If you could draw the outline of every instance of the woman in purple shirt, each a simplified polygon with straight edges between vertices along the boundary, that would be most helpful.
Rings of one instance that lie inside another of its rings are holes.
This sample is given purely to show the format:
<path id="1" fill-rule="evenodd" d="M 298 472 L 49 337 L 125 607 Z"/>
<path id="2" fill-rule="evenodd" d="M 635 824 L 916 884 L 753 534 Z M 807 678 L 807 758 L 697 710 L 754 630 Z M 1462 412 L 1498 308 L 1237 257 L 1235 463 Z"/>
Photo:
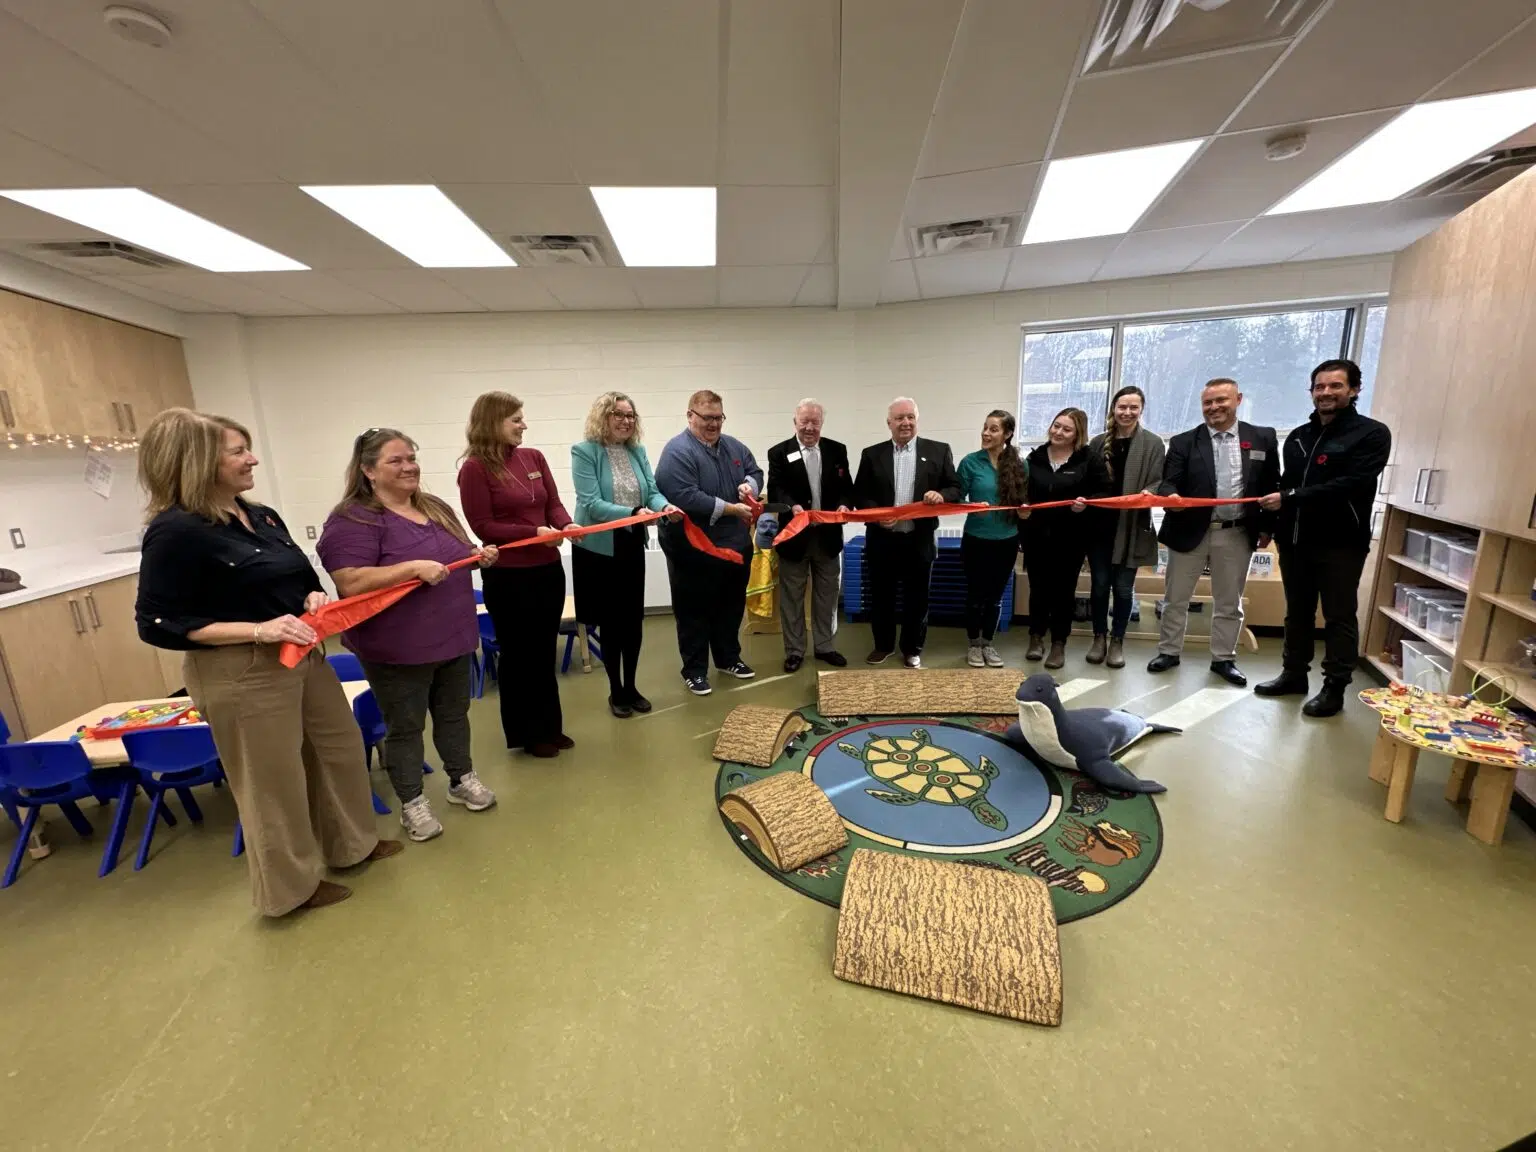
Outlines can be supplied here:
<path id="1" fill-rule="evenodd" d="M 372 427 L 357 438 L 347 470 L 344 496 L 327 519 L 316 550 L 342 597 L 352 596 L 416 578 L 426 585 L 379 614 L 343 633 L 342 643 L 358 656 L 387 726 L 382 759 L 402 806 L 401 823 L 412 840 L 425 841 L 443 832 L 423 792 L 423 731 L 429 711 L 433 722 L 433 740 L 449 779 L 448 800 L 477 813 L 494 805 L 497 798 L 476 776 L 471 763 L 469 721 L 471 653 L 478 647 L 479 635 L 470 569 L 448 570 L 445 565 L 475 555 L 483 568 L 497 562 L 496 547 L 475 548 L 450 505 L 422 490 L 415 442 L 398 430 Z"/>

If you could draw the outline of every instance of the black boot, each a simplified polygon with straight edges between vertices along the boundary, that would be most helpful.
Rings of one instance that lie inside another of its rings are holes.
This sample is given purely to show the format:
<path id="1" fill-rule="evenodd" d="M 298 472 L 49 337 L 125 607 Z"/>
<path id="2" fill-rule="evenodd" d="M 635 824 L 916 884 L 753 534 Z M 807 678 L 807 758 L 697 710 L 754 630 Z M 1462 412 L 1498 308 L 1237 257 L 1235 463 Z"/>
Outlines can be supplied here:
<path id="1" fill-rule="evenodd" d="M 1332 716 L 1342 711 L 1344 706 L 1344 695 L 1349 681 L 1329 677 L 1325 679 L 1323 685 L 1318 694 L 1306 701 L 1302 708 L 1303 714 L 1316 718 Z"/>
<path id="2" fill-rule="evenodd" d="M 1276 697 L 1292 695 L 1304 695 L 1310 690 L 1307 674 L 1282 671 L 1279 676 L 1271 680 L 1257 684 L 1254 688 L 1255 695 L 1269 697 Z"/>

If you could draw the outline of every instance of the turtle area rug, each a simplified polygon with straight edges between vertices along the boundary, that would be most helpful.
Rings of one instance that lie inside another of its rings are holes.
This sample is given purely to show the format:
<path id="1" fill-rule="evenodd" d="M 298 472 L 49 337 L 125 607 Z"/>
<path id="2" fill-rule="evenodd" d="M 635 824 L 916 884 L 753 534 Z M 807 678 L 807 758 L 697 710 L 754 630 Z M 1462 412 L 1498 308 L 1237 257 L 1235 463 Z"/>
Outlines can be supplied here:
<path id="1" fill-rule="evenodd" d="M 767 873 L 827 905 L 839 906 L 853 853 L 861 848 L 968 864 L 1036 878 L 1047 885 L 1058 924 L 1098 913 L 1132 893 L 1154 868 L 1161 850 L 1162 824 L 1152 797 L 1111 791 L 1078 773 L 1035 762 L 1001 738 L 1016 709 L 1010 690 L 995 714 L 942 714 L 924 709 L 900 716 L 861 714 L 830 718 L 810 707 L 764 719 L 760 754 L 721 747 L 715 805 L 743 786 L 783 773 L 802 773 L 827 796 L 847 831 L 848 844 L 783 873 L 728 816 L 722 822 L 739 847 Z"/>

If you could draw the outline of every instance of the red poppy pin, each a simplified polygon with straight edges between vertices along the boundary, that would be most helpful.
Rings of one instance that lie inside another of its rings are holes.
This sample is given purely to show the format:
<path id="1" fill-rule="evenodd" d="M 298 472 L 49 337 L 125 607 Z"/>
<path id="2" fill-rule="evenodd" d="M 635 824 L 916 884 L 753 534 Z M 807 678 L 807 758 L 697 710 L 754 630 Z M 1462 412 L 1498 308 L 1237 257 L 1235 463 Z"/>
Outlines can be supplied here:
<path id="1" fill-rule="evenodd" d="M 1240 443 L 1240 448 L 1245 451 L 1250 450 L 1252 446 L 1251 442 L 1245 441 Z"/>
<path id="2" fill-rule="evenodd" d="M 1327 463 L 1328 458 L 1327 454 L 1321 454 L 1316 457 L 1316 463 L 1323 465 Z"/>
<path id="3" fill-rule="evenodd" d="M 743 466 L 741 460 L 738 459 L 733 461 L 734 466 L 739 467 Z"/>
<path id="4" fill-rule="evenodd" d="M 274 519 L 269 515 L 264 518 L 266 523 L 270 526 L 275 527 L 276 525 Z"/>

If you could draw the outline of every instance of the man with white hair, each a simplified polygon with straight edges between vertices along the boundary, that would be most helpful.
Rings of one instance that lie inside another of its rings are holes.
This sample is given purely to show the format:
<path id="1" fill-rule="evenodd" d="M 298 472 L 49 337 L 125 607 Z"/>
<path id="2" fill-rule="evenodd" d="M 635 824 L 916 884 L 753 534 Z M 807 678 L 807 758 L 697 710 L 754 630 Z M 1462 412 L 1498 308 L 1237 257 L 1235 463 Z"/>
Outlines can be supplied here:
<path id="1" fill-rule="evenodd" d="M 874 646 L 865 663 L 872 665 L 882 664 L 896 648 L 896 597 L 899 588 L 903 599 L 900 646 L 906 668 L 920 668 L 926 633 L 931 570 L 936 554 L 935 538 L 936 516 L 910 520 L 890 520 L 869 525 L 864 556 Z M 855 482 L 855 497 L 859 508 L 898 506 L 919 501 L 930 505 L 959 502 L 959 483 L 949 444 L 917 437 L 918 409 L 912 398 L 899 397 L 888 406 L 887 421 L 890 438 L 863 450 Z"/>
<path id="2" fill-rule="evenodd" d="M 803 665 L 806 649 L 805 600 L 808 580 L 812 591 L 813 652 L 816 659 L 837 667 L 846 666 L 846 658 L 833 647 L 836 629 L 843 532 L 842 525 L 811 526 L 776 549 L 785 673 L 793 673 Z M 847 510 L 853 499 L 853 485 L 846 448 L 842 443 L 821 437 L 825 408 L 817 401 L 807 397 L 797 405 L 792 419 L 796 435 L 773 446 L 768 453 L 767 501 L 791 506 L 796 514 L 804 510 Z"/>

